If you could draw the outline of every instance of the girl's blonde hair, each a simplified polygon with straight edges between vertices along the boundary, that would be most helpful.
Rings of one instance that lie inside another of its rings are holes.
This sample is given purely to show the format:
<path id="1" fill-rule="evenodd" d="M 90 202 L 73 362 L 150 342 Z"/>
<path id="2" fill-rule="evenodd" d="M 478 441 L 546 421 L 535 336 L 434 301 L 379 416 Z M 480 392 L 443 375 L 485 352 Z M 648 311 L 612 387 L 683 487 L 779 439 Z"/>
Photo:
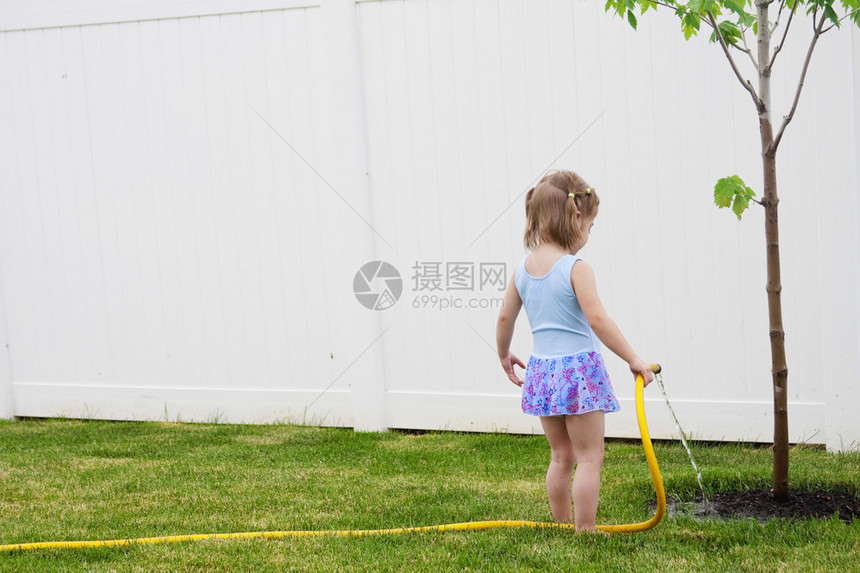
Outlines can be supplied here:
<path id="1" fill-rule="evenodd" d="M 552 242 L 570 250 L 584 237 L 577 220 L 577 213 L 586 220 L 591 220 L 596 216 L 599 204 L 599 198 L 594 190 L 576 173 L 569 171 L 555 171 L 544 176 L 526 195 L 526 214 L 527 222 L 524 238 L 525 247 L 532 251 L 542 242 Z"/>

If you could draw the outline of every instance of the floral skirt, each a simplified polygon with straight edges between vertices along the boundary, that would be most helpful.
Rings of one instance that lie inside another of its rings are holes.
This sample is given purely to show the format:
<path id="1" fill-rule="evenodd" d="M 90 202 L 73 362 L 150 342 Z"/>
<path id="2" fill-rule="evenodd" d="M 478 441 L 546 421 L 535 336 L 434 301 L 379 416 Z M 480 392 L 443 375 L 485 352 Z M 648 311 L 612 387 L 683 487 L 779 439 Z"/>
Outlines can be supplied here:
<path id="1" fill-rule="evenodd" d="M 522 396 L 522 408 L 524 413 L 540 416 L 579 414 L 600 410 L 608 413 L 618 411 L 620 407 L 614 392 L 601 354 L 597 352 L 589 352 L 573 355 L 550 358 L 540 358 L 531 356 L 526 370 Z"/>

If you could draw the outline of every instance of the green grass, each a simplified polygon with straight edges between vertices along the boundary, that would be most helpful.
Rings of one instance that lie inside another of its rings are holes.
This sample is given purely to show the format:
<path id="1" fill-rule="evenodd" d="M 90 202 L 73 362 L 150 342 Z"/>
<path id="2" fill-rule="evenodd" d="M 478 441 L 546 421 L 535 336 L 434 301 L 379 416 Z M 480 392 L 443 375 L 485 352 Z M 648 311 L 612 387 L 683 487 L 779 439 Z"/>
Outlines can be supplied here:
<path id="1" fill-rule="evenodd" d="M 356 529 L 428 525 L 485 519 L 551 519 L 542 482 L 549 450 L 542 436 L 429 433 L 357 434 L 351 430 L 308 427 L 88 422 L 69 420 L 0 422 L 0 544 L 40 541 L 102 539 L 222 532 L 300 529 Z M 371 538 L 330 538 L 196 542 L 82 550 L 49 550 L 0 554 L 0 570 L 19 571 L 215 571 L 306 570 L 315 571 L 608 570 L 659 571 L 856 571 L 860 562 L 860 521 L 847 525 L 837 519 L 800 521 L 705 520 L 670 516 L 649 533 L 588 537 L 560 530 L 493 530 L 484 532 L 412 534 Z M 636 443 L 608 442 L 598 522 L 625 523 L 648 519 L 654 495 L 641 447 Z M 767 488 L 770 471 L 770 449 L 741 444 L 692 446 L 708 488 L 721 491 Z M 793 488 L 857 490 L 860 479 L 860 454 L 830 454 L 814 448 L 796 447 L 791 454 L 791 481 Z M 669 497 L 691 501 L 699 486 L 682 446 L 659 442 L 655 448 Z"/>

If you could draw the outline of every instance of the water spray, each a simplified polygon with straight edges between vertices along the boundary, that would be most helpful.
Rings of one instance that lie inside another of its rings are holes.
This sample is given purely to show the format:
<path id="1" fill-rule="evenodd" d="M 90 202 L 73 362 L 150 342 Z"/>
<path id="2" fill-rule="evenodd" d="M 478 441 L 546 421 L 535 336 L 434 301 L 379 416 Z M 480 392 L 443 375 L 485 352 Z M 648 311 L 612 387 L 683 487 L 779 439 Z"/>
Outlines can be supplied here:
<path id="1" fill-rule="evenodd" d="M 657 370 L 655 373 L 655 378 L 660 388 L 667 406 L 671 414 L 679 434 L 680 440 L 686 451 L 691 464 L 696 474 L 697 481 L 703 496 L 703 506 L 706 510 L 709 506 L 709 502 L 705 486 L 704 486 L 702 474 L 694 459 L 692 452 L 677 416 L 669 400 L 663 381 L 661 371 Z"/>

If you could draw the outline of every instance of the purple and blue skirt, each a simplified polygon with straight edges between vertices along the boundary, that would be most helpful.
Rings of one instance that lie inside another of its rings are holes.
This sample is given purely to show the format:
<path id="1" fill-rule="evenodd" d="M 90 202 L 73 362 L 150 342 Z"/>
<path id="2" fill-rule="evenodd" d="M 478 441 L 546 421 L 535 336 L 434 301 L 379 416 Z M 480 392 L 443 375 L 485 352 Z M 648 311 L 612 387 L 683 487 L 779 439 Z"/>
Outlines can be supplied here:
<path id="1" fill-rule="evenodd" d="M 620 406 L 614 392 L 602 357 L 599 352 L 587 352 L 573 355 L 548 358 L 530 357 L 525 375 L 522 397 L 522 408 L 524 413 L 539 416 L 550 416 L 580 414 L 601 410 L 607 413 L 618 411 Z"/>

